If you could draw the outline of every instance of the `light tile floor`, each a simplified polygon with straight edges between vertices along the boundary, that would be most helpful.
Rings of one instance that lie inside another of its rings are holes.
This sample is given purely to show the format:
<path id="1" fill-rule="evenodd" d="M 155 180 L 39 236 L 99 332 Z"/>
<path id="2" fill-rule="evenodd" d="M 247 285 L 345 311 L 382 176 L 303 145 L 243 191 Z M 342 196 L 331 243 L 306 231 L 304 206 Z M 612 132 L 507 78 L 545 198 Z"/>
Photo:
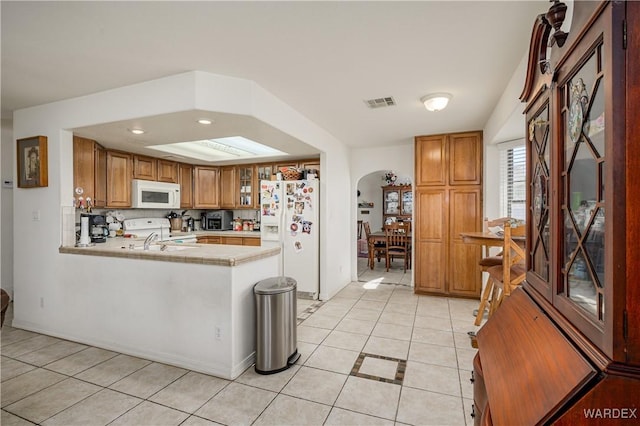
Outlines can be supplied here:
<path id="1" fill-rule="evenodd" d="M 411 272 L 393 271 L 389 274 L 368 270 L 363 258 L 358 281 L 351 283 L 332 299 L 322 304 L 299 298 L 298 347 L 301 357 L 297 364 L 284 372 L 265 376 L 256 374 L 251 367 L 234 382 L 126 355 L 13 328 L 11 307 L 2 331 L 1 370 L 1 424 L 5 426 L 38 424 L 49 425 L 228 425 L 471 425 L 472 386 L 469 379 L 474 353 L 466 332 L 474 330 L 472 312 L 478 301 L 418 296 L 403 284 Z"/>

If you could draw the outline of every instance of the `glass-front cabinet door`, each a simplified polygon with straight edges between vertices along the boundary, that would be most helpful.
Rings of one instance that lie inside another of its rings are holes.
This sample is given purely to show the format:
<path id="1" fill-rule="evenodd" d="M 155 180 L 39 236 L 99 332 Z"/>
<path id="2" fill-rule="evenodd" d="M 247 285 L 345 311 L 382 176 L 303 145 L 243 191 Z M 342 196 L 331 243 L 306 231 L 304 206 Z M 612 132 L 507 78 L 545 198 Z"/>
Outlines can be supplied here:
<path id="1" fill-rule="evenodd" d="M 528 225 L 529 243 L 529 272 L 527 280 L 551 302 L 550 265 L 551 248 L 550 237 L 551 216 L 550 212 L 551 202 L 550 192 L 551 176 L 551 153 L 549 91 L 546 89 L 546 96 L 542 97 L 540 101 L 535 104 L 528 116 L 527 152 L 529 157 L 528 162 L 530 170 L 529 194 L 530 206 Z"/>
<path id="2" fill-rule="evenodd" d="M 249 166 L 238 166 L 239 200 L 238 206 L 250 208 L 254 207 L 253 195 L 254 193 L 253 188 L 254 166 L 253 165 Z"/>
<path id="3" fill-rule="evenodd" d="M 401 208 L 402 214 L 407 216 L 411 216 L 413 212 L 413 194 L 411 189 L 404 189 L 401 194 Z"/>
<path id="4" fill-rule="evenodd" d="M 385 215 L 400 215 L 400 189 L 388 189 L 384 191 L 384 205 L 383 207 Z"/>

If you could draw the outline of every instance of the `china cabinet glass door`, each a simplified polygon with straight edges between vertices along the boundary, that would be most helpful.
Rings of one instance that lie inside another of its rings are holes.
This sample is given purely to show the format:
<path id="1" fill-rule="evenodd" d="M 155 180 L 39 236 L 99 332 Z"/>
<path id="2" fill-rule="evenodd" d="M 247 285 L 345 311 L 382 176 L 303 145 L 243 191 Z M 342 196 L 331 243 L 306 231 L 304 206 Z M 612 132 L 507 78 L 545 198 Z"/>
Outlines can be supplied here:
<path id="1" fill-rule="evenodd" d="M 408 216 L 412 215 L 413 209 L 413 195 L 411 190 L 407 190 L 403 190 L 402 193 L 402 202 L 401 207 L 402 215 L 406 215 Z"/>
<path id="2" fill-rule="evenodd" d="M 605 89 L 603 67 L 604 46 L 600 42 L 585 57 L 583 64 L 558 90 L 562 105 L 561 160 L 562 199 L 560 226 L 562 241 L 559 292 L 585 315 L 600 323 L 604 321 L 606 279 L 605 272 L 605 189 L 606 182 L 605 165 Z"/>
<path id="3" fill-rule="evenodd" d="M 551 199 L 550 195 L 551 173 L 551 161 L 550 154 L 551 148 L 549 98 L 542 99 L 541 105 L 530 117 L 528 123 L 528 150 L 531 178 L 529 186 L 531 204 L 530 205 L 530 224 L 529 228 L 530 242 L 530 264 L 528 280 L 533 285 L 551 301 L 550 268 L 550 258 L 551 252 L 550 237 Z"/>
<path id="4" fill-rule="evenodd" d="M 386 190 L 384 196 L 384 215 L 396 215 L 400 214 L 400 190 Z"/>

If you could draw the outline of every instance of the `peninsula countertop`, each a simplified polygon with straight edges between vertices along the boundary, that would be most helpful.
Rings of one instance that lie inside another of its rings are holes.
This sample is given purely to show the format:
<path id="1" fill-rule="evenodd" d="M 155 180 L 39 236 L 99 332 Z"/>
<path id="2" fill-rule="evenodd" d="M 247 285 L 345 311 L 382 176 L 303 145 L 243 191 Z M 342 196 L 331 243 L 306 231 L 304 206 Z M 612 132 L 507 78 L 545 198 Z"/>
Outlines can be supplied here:
<path id="1" fill-rule="evenodd" d="M 155 242 L 150 245 L 151 250 L 143 250 L 144 239 L 116 237 L 108 239 L 105 243 L 99 243 L 86 247 L 61 246 L 58 253 L 110 257 L 127 258 L 145 260 L 200 264 L 205 264 L 225 266 L 235 266 L 272 256 L 278 255 L 281 249 L 277 247 L 245 246 L 217 244 L 179 243 L 167 242 L 163 243 Z M 222 231 L 228 233 L 227 235 L 240 235 L 244 232 Z M 200 234 L 204 231 L 196 231 L 196 235 Z M 208 235 L 213 235 L 210 231 L 206 231 Z M 162 246 L 166 246 L 165 250 L 161 250 Z"/>

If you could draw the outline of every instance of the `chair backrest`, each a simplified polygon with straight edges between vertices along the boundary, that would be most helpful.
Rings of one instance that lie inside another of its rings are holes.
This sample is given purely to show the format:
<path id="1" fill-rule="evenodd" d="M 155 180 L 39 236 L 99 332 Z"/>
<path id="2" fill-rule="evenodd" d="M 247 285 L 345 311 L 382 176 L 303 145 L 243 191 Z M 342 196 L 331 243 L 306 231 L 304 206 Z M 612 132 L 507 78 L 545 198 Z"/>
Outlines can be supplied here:
<path id="1" fill-rule="evenodd" d="M 526 274 L 523 268 L 518 268 L 516 274 L 512 268 L 514 265 L 523 263 L 525 259 L 525 252 L 521 245 L 512 239 L 513 236 L 518 236 L 525 235 L 527 229 L 524 225 L 512 228 L 508 221 L 504 223 L 503 250 L 503 259 L 502 270 L 505 295 L 509 295 L 511 291 L 525 279 Z"/>
<path id="2" fill-rule="evenodd" d="M 402 248 L 406 249 L 411 237 L 410 226 L 411 225 L 399 222 L 395 222 L 384 226 L 384 228 L 387 244 L 388 249 L 398 248 Z"/>
<path id="3" fill-rule="evenodd" d="M 368 241 L 371 233 L 370 226 L 369 222 L 363 222 L 363 226 L 365 231 L 365 236 Z"/>

